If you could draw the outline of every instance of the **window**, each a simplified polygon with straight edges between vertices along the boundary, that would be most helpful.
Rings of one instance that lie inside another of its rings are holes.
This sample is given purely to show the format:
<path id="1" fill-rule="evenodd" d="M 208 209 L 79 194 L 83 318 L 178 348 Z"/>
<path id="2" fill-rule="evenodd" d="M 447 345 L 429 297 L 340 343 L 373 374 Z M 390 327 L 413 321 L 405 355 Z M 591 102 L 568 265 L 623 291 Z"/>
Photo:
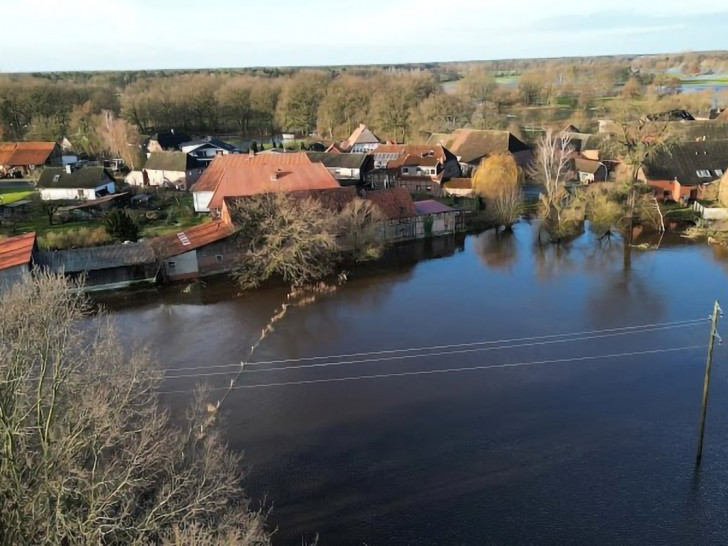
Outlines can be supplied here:
<path id="1" fill-rule="evenodd" d="M 59 181 L 60 179 L 60 175 L 56 175 L 53 177 L 53 181 L 54 183 Z"/>
<path id="2" fill-rule="evenodd" d="M 85 191 L 80 189 L 78 190 L 77 191 L 77 196 L 83 198 L 85 196 L 84 192 Z"/>
<path id="3" fill-rule="evenodd" d="M 409 172 L 409 168 L 407 167 L 403 167 L 402 169 L 402 173 L 404 174 L 408 174 Z"/>
<path id="4" fill-rule="evenodd" d="M 697 170 L 696 172 L 698 177 L 705 178 L 710 178 L 711 176 L 711 174 L 709 170 Z"/>
<path id="5" fill-rule="evenodd" d="M 223 255 L 219 255 L 219 254 L 215 256 L 215 258 L 218 263 L 222 263 L 223 261 Z"/>
<path id="6" fill-rule="evenodd" d="M 169 261 L 168 260 L 167 265 L 169 269 L 174 269 L 176 264 L 175 263 L 174 261 Z"/>

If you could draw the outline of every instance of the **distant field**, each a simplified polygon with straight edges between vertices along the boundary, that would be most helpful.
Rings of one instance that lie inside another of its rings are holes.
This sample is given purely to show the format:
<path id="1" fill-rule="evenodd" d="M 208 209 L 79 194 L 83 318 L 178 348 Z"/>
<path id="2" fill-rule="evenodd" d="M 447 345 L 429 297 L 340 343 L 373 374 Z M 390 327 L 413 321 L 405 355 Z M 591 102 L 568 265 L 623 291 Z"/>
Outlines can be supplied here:
<path id="1" fill-rule="evenodd" d="M 456 93 L 458 88 L 459 80 L 450 81 L 441 83 L 440 86 L 444 93 L 448 94 L 452 94 Z M 499 84 L 509 86 L 513 86 L 517 84 L 519 77 L 517 76 L 496 76 L 495 81 Z"/>

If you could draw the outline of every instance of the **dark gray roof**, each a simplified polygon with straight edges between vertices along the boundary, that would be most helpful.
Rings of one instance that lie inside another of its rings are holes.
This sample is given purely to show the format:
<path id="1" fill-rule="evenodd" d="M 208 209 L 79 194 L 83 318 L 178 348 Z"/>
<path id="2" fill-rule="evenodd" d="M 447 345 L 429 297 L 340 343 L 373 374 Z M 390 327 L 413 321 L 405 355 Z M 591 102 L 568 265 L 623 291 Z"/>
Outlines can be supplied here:
<path id="1" fill-rule="evenodd" d="M 645 166 L 645 174 L 648 180 L 677 180 L 683 185 L 696 185 L 711 182 L 721 177 L 724 172 L 728 171 L 728 140 L 705 140 L 707 141 L 690 142 L 677 145 L 669 150 L 659 154 Z M 697 171 L 705 171 L 710 176 L 700 176 Z"/>
<path id="2" fill-rule="evenodd" d="M 321 162 L 326 168 L 340 168 L 359 169 L 363 167 L 369 156 L 366 154 L 344 154 L 321 152 L 307 152 L 307 154 L 312 163 Z"/>
<path id="3" fill-rule="evenodd" d="M 204 165 L 199 160 L 183 152 L 163 151 L 165 152 L 152 152 L 143 167 L 146 170 L 157 170 L 177 172 L 184 172 L 193 169 L 200 168 Z"/>
<path id="4" fill-rule="evenodd" d="M 172 129 L 160 131 L 152 136 L 149 140 L 156 140 L 163 150 L 171 150 L 178 149 L 179 145 L 182 143 L 192 140 L 189 134 L 183 131 Z"/>
<path id="5" fill-rule="evenodd" d="M 103 167 L 83 167 L 69 174 L 63 167 L 48 167 L 43 170 L 37 185 L 40 188 L 95 188 L 114 180 L 113 176 L 108 173 Z"/>
<path id="6" fill-rule="evenodd" d="M 211 138 L 208 142 L 213 145 L 232 153 L 239 151 L 238 148 L 222 140 L 217 138 Z"/>
<path id="7" fill-rule="evenodd" d="M 147 242 L 120 244 L 96 247 L 74 249 L 53 251 L 49 250 L 42 250 L 38 252 L 35 260 L 38 265 L 47 268 L 53 272 L 79 273 L 80 272 L 154 263 L 156 259 L 153 249 Z"/>

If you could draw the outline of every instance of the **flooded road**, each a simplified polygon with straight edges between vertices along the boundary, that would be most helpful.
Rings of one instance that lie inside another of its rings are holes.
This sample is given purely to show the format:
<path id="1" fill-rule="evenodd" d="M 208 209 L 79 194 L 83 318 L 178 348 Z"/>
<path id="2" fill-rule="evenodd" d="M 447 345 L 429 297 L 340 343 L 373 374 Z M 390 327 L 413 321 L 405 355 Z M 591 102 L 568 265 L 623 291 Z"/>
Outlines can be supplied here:
<path id="1" fill-rule="evenodd" d="M 399 265 L 357 277 L 339 291 L 305 308 L 293 310 L 257 352 L 255 361 L 287 361 L 253 366 L 223 406 L 224 424 L 232 448 L 244 451 L 249 473 L 247 488 L 253 498 L 266 497 L 273 508 L 270 523 L 278 528 L 274 544 L 297 544 L 319 532 L 321 545 L 378 544 L 716 544 L 728 541 L 728 356 L 723 346 L 717 346 L 702 470 L 695 475 L 693 465 L 710 312 L 715 298 L 727 299 L 728 257 L 709 247 L 667 238 L 659 250 L 632 252 L 631 271 L 624 272 L 621 242 L 596 241 L 588 235 L 563 248 L 537 246 L 532 225 L 520 224 L 512 236 L 496 236 L 492 231 L 458 240 L 440 240 L 397 249 Z M 150 344 L 161 365 L 180 377 L 164 384 L 173 408 L 182 408 L 196 382 L 225 387 L 285 292 L 271 288 L 240 298 L 229 281 L 187 290 L 176 287 L 105 299 L 127 338 Z M 643 325 L 659 325 L 635 330 L 614 330 Z"/>

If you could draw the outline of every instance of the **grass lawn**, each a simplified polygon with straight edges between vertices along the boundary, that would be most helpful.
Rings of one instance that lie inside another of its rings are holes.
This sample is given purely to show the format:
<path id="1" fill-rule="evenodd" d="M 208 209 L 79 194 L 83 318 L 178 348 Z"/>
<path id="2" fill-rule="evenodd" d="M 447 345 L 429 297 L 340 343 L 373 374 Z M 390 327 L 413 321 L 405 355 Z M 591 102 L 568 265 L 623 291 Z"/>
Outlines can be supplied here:
<path id="1" fill-rule="evenodd" d="M 32 191 L 16 191 L 4 192 L 0 191 L 0 204 L 9 204 L 21 200 L 29 198 L 36 192 Z"/>

